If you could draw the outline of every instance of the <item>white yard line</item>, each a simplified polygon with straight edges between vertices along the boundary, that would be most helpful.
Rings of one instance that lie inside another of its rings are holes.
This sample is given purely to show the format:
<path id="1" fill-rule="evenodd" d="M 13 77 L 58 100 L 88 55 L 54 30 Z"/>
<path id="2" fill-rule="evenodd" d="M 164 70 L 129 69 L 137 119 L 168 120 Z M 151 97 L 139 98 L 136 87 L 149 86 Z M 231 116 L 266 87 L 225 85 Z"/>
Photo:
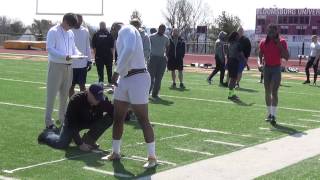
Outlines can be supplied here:
<path id="1" fill-rule="evenodd" d="M 215 157 L 165 171 L 146 177 L 153 180 L 173 180 L 178 179 L 189 180 L 193 179 L 202 180 L 213 179 L 217 180 L 234 179 L 241 180 L 254 179 L 266 174 L 271 173 L 297 163 L 301 161 L 315 156 L 320 153 L 320 145 L 319 141 L 320 133 L 320 128 L 316 129 L 310 130 L 304 133 L 298 134 L 295 136 L 289 136 L 250 147 L 224 155 Z"/>
<path id="2" fill-rule="evenodd" d="M 176 150 L 186 152 L 199 154 L 211 156 L 214 155 L 214 154 L 207 152 L 198 151 L 189 149 L 181 148 L 175 147 L 177 148 L 173 148 Z"/>
<path id="3" fill-rule="evenodd" d="M 170 139 L 181 137 L 183 137 L 188 135 L 190 134 L 180 134 L 182 135 L 178 135 L 167 137 L 161 138 L 159 139 L 160 141 Z"/>
<path id="4" fill-rule="evenodd" d="M 311 115 L 314 117 L 320 117 L 320 115 Z"/>
<path id="5" fill-rule="evenodd" d="M 10 170 L 2 170 L 3 172 L 11 174 L 17 171 L 19 171 L 32 168 L 45 165 L 52 164 L 59 162 L 66 161 L 64 160 L 74 159 L 85 156 L 90 154 L 92 153 L 87 153 L 85 154 L 80 155 L 69 157 L 70 158 L 65 158 L 57 160 L 44 162 L 32 165 L 21 167 Z"/>
<path id="6" fill-rule="evenodd" d="M 297 119 L 300 121 L 312 122 L 316 122 L 320 123 L 320 120 L 312 119 Z"/>
<path id="7" fill-rule="evenodd" d="M 0 102 L 0 105 L 14 106 L 18 107 L 29 108 L 33 109 L 46 110 L 44 109 L 46 108 L 40 107 L 29 105 L 16 104 L 12 103 L 4 102 Z M 54 109 L 54 111 L 59 111 L 56 109 Z"/>
<path id="8" fill-rule="evenodd" d="M 271 130 L 270 128 L 259 127 L 260 130 L 272 131 Z"/>
<path id="9" fill-rule="evenodd" d="M 186 129 L 197 131 L 209 133 L 216 133 L 230 135 L 233 133 L 221 131 L 209 129 L 196 128 L 184 126 L 178 125 L 169 124 L 165 123 L 151 122 L 151 124 L 163 126 L 169 127 L 173 127 L 177 128 Z"/>
<path id="10" fill-rule="evenodd" d="M 306 128 L 310 128 L 310 127 L 302 125 L 294 124 L 288 123 L 284 123 L 280 122 L 282 123 L 277 122 L 277 124 L 289 126 L 296 127 Z"/>
<path id="11" fill-rule="evenodd" d="M 178 99 L 182 99 L 198 101 L 211 102 L 225 104 L 234 104 L 233 102 L 229 101 L 218 100 L 210 99 L 192 98 L 188 97 L 178 96 L 164 95 L 162 95 L 160 96 L 167 97 Z M 279 109 L 283 109 L 296 111 L 311 112 L 316 113 L 320 113 L 320 110 L 306 109 L 297 108 L 283 107 L 278 107 Z M 27 81 L 19 80 L 4 78 L 0 78 L 0 80 L 14 81 L 27 83 L 42 84 L 47 84 L 45 83 L 39 82 Z M 255 104 L 252 106 L 261 107 L 265 108 L 265 105 L 261 105 Z"/>
<path id="12" fill-rule="evenodd" d="M 245 145 L 234 143 L 220 141 L 212 140 L 204 140 L 205 142 L 209 142 L 213 143 L 226 145 L 238 147 L 245 147 Z"/>
<path id="13" fill-rule="evenodd" d="M 49 56 L 45 55 L 38 55 L 26 54 L 12 53 L 0 53 L 0 55 L 4 55 L 17 56 L 22 56 L 37 57 L 42 57 L 46 58 Z"/>
<path id="14" fill-rule="evenodd" d="M 178 165 L 177 164 L 172 162 L 160 160 L 157 160 L 158 163 L 166 164 L 174 166 Z M 147 158 L 146 158 L 139 156 L 131 156 L 132 158 L 139 159 L 147 161 Z"/>
<path id="15" fill-rule="evenodd" d="M 124 178 L 132 178 L 133 176 L 125 174 L 113 172 L 103 170 L 92 167 L 85 166 L 84 168 L 83 166 L 83 169 L 91 171 L 100 173 L 106 175 L 114 176 Z"/>
<path id="16" fill-rule="evenodd" d="M 25 83 L 36 84 L 46 85 L 46 83 L 41 82 L 29 81 L 21 80 L 6 78 L 0 78 L 0 80 L 10 81 L 17 82 Z"/>
<path id="17" fill-rule="evenodd" d="M 18 179 L 10 177 L 2 176 L 0 174 L 0 180 L 18 180 Z"/>

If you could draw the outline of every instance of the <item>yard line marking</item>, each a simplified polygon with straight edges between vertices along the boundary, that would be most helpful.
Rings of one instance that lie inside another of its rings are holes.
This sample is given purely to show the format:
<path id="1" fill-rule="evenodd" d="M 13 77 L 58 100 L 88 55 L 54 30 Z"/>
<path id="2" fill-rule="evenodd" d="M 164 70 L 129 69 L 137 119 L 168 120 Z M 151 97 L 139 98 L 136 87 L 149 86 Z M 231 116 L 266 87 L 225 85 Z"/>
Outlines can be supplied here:
<path id="1" fill-rule="evenodd" d="M 195 153 L 204 155 L 208 155 L 209 156 L 214 155 L 214 154 L 207 152 L 203 152 L 189 149 L 179 148 L 174 148 L 174 149 L 185 152 Z"/>
<path id="2" fill-rule="evenodd" d="M 320 115 L 311 115 L 314 117 L 320 117 Z"/>
<path id="3" fill-rule="evenodd" d="M 310 119 L 297 119 L 300 121 L 314 122 L 320 122 L 320 120 Z"/>
<path id="4" fill-rule="evenodd" d="M 309 128 L 310 128 L 310 127 L 302 125 L 293 124 L 289 123 L 278 123 L 277 121 L 277 124 L 291 126 L 296 127 Z"/>
<path id="5" fill-rule="evenodd" d="M 83 166 L 83 169 L 96 172 L 106 175 L 115 176 L 123 178 L 132 178 L 133 176 L 125 174 L 113 172 L 103 170 L 92 167 L 85 166 L 84 168 Z"/>
<path id="6" fill-rule="evenodd" d="M 218 100 L 210 99 L 192 98 L 179 96 L 161 95 L 159 96 L 168 97 L 179 99 L 183 99 L 199 101 L 211 102 L 227 104 L 234 104 L 233 102 L 229 101 Z M 316 113 L 320 113 L 320 110 L 304 109 L 297 108 L 283 107 L 278 107 L 279 109 L 283 109 L 296 111 L 311 112 Z M 42 84 L 46 84 L 47 83 L 35 82 L 29 81 L 17 80 L 4 78 L 0 78 L 1 81 L 1 79 L 3 80 L 23 82 L 30 83 Z M 252 106 L 261 107 L 265 108 L 265 105 L 261 105 L 255 104 Z"/>
<path id="7" fill-rule="evenodd" d="M 47 108 L 40 107 L 29 105 L 15 104 L 14 103 L 2 102 L 0 100 L 0 105 L 4 105 L 13 106 L 26 108 L 37 109 L 44 110 Z M 59 111 L 56 109 L 54 109 L 54 111 Z"/>
<path id="8" fill-rule="evenodd" d="M 157 160 L 158 163 L 161 163 L 175 166 L 178 164 L 171 162 L 167 161 Z M 148 159 L 143 157 L 137 156 L 131 156 L 132 158 L 139 159 L 147 161 Z"/>
<path id="9" fill-rule="evenodd" d="M 17 171 L 28 169 L 35 167 L 38 167 L 39 166 L 51 164 L 63 161 L 71 159 L 73 159 L 84 156 L 91 154 L 93 153 L 88 153 L 86 154 L 85 154 L 74 156 L 68 158 L 58 159 L 60 160 L 49 161 L 41 163 L 40 163 L 33 165 L 22 167 L 17 168 L 12 170 L 1 170 L 5 173 L 7 173 L 11 174 Z"/>
<path id="10" fill-rule="evenodd" d="M 230 104 L 234 104 L 234 102 L 228 101 L 217 100 L 209 99 L 192 98 L 180 96 L 163 95 L 159 95 L 162 97 L 167 97 L 179 99 L 183 99 L 199 101 L 212 102 L 219 103 Z M 304 109 L 297 108 L 283 107 L 278 107 L 279 109 L 283 109 L 296 111 L 311 112 L 316 113 L 320 113 L 320 110 Z M 254 104 L 254 105 L 251 106 L 261 107 L 265 108 L 265 105 Z"/>
<path id="11" fill-rule="evenodd" d="M 211 140 L 203 140 L 206 142 L 212 142 L 213 143 L 226 145 L 238 147 L 245 147 L 245 145 L 234 143 L 225 142 L 221 141 Z"/>
<path id="12" fill-rule="evenodd" d="M 161 138 L 159 139 L 160 141 L 170 139 L 179 137 L 183 137 L 188 135 L 190 134 L 180 134 L 182 135 L 178 135 L 167 137 Z"/>
<path id="13" fill-rule="evenodd" d="M 11 81 L 18 82 L 27 83 L 36 84 L 40 84 L 44 85 L 47 83 L 40 82 L 30 81 L 20 80 L 14 79 L 4 78 L 0 78 L 0 80 Z"/>
<path id="14" fill-rule="evenodd" d="M 0 180 L 19 180 L 11 177 L 1 176 L 0 174 Z"/>
<path id="15" fill-rule="evenodd" d="M 49 56 L 45 55 L 37 55 L 27 54 L 13 53 L 0 53 L 0 55 L 4 55 L 17 56 L 22 56 L 37 57 L 42 57 L 46 58 Z"/>
<path id="16" fill-rule="evenodd" d="M 233 133 L 221 131 L 209 129 L 196 128 L 184 126 L 179 125 L 175 125 L 163 123 L 151 122 L 151 124 L 153 124 L 163 126 L 172 127 L 184 129 L 194 130 L 197 131 L 211 133 L 218 133 L 223 134 L 230 135 Z"/>
<path id="17" fill-rule="evenodd" d="M 271 129 L 269 128 L 259 127 L 260 130 L 264 130 L 271 131 Z"/>

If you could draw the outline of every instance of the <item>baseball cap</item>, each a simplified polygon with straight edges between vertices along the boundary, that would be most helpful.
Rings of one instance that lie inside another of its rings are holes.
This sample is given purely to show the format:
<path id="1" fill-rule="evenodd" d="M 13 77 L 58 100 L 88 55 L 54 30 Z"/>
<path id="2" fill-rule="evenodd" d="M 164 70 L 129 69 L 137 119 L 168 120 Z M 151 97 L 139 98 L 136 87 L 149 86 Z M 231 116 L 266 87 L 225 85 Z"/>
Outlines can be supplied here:
<path id="1" fill-rule="evenodd" d="M 104 85 L 96 83 L 91 85 L 90 84 L 89 90 L 94 96 L 96 100 L 101 101 L 105 100 L 104 99 L 103 86 Z"/>

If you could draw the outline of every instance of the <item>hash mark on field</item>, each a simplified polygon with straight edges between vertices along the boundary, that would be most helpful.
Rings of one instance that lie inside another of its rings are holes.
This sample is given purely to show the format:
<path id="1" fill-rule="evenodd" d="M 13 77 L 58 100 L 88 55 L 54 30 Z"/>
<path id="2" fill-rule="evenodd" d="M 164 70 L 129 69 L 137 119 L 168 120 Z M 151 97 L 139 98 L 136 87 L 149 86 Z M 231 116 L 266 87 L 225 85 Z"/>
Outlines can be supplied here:
<path id="1" fill-rule="evenodd" d="M 273 130 L 269 128 L 259 127 L 260 130 L 272 131 Z"/>
<path id="2" fill-rule="evenodd" d="M 171 162 L 167 161 L 157 160 L 158 163 L 166 164 L 175 166 L 178 164 Z M 132 158 L 146 161 L 149 159 L 143 157 L 137 156 L 131 156 Z"/>
<path id="3" fill-rule="evenodd" d="M 83 169 L 96 172 L 106 175 L 115 176 L 125 178 L 129 178 L 133 177 L 133 176 L 125 174 L 113 172 L 103 170 L 92 167 L 85 166 L 84 168 L 83 166 Z"/>
<path id="4" fill-rule="evenodd" d="M 203 152 L 189 149 L 179 148 L 175 148 L 173 149 L 185 152 L 195 153 L 205 155 L 211 156 L 215 154 L 213 154 L 208 152 Z"/>
<path id="5" fill-rule="evenodd" d="M 179 137 L 183 137 L 188 135 L 190 134 L 183 134 L 179 135 L 173 136 L 161 138 L 159 139 L 160 141 L 170 139 Z"/>
<path id="6" fill-rule="evenodd" d="M 297 119 L 300 121 L 313 122 L 320 122 L 320 120 L 310 119 Z"/>
<path id="7" fill-rule="evenodd" d="M 213 143 L 226 145 L 238 147 L 245 147 L 245 145 L 234 143 L 225 142 L 221 141 L 211 140 L 203 140 L 206 142 L 212 142 Z"/>

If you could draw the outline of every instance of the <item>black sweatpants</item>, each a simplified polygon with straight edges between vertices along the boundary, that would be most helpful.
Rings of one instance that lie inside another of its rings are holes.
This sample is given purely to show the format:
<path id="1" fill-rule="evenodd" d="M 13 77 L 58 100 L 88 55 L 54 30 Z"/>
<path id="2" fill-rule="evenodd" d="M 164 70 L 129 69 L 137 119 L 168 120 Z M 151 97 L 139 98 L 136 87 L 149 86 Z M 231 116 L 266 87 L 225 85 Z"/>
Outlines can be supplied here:
<path id="1" fill-rule="evenodd" d="M 108 79 L 108 83 L 110 84 L 111 82 L 112 72 L 112 68 L 113 64 L 112 59 L 104 58 L 97 58 L 95 59 L 97 70 L 98 75 L 99 79 L 99 82 L 104 82 L 104 66 L 106 67 Z"/>
<path id="2" fill-rule="evenodd" d="M 224 62 L 222 62 L 218 56 L 215 56 L 216 63 L 216 67 L 215 68 L 209 76 L 208 78 L 210 81 L 213 77 L 214 76 L 220 71 L 220 82 L 222 85 L 225 73 L 225 66 Z"/>
<path id="3" fill-rule="evenodd" d="M 310 81 L 310 74 L 309 70 L 311 67 L 312 65 L 313 67 L 314 73 L 314 82 L 316 82 L 317 78 L 317 72 L 319 61 L 314 65 L 313 65 L 315 60 L 316 61 L 316 59 L 315 59 L 316 57 L 310 57 L 310 58 L 307 63 L 305 69 L 306 74 L 307 78 L 307 81 Z"/>

